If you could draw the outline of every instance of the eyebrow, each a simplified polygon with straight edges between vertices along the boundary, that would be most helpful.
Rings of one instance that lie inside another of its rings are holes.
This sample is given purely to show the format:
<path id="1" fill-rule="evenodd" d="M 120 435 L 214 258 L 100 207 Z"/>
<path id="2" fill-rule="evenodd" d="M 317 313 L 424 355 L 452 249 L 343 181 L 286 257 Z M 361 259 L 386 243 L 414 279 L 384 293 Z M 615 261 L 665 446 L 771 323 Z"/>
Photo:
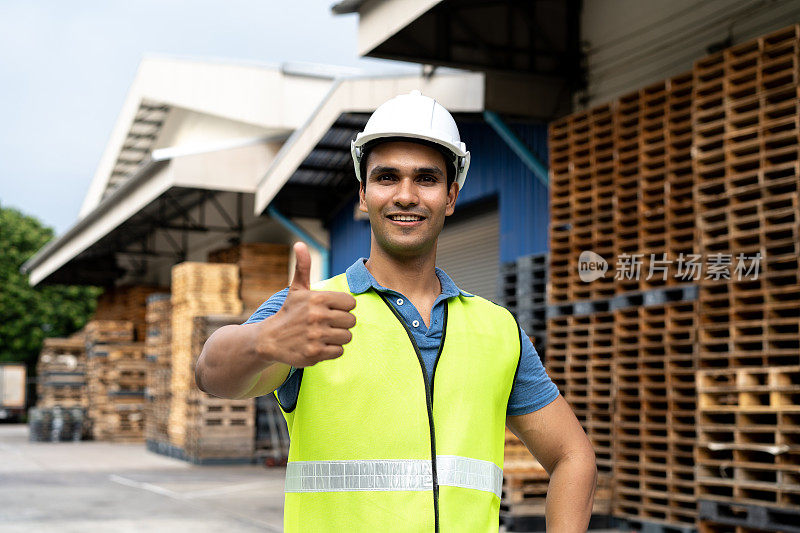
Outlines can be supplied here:
<path id="1" fill-rule="evenodd" d="M 442 170 L 437 167 L 418 167 L 414 169 L 414 174 L 431 174 L 436 175 L 440 177 L 445 176 Z M 386 173 L 399 173 L 399 169 L 395 167 L 385 166 L 377 166 L 372 169 L 370 173 L 370 177 Z"/>
<path id="2" fill-rule="evenodd" d="M 385 173 L 398 173 L 398 169 L 394 167 L 384 166 L 379 165 L 373 168 L 370 173 L 370 177 Z"/>
<path id="3" fill-rule="evenodd" d="M 441 169 L 437 167 L 419 167 L 414 169 L 416 174 L 433 174 L 441 177 L 444 175 Z"/>

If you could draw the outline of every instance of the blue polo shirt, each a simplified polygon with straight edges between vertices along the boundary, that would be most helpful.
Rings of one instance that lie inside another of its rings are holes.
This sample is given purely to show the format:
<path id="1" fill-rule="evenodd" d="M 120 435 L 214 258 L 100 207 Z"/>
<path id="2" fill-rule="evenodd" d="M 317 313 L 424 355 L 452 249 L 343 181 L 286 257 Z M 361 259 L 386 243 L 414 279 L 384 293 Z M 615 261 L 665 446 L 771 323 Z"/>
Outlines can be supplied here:
<path id="1" fill-rule="evenodd" d="M 346 278 L 352 294 L 360 294 L 372 289 L 383 293 L 405 322 L 419 348 L 425 367 L 429 386 L 442 336 L 444 312 L 447 299 L 461 295 L 468 297 L 474 296 L 459 289 L 450 277 L 438 267 L 434 269 L 441 284 L 442 291 L 433 304 L 430 320 L 430 327 L 426 326 L 419 311 L 404 295 L 380 285 L 365 266 L 366 258 L 360 258 L 346 270 Z M 507 406 L 507 414 L 513 416 L 525 414 L 538 410 L 555 400 L 559 394 L 558 389 L 546 373 L 539 356 L 529 338 L 520 327 L 520 335 L 522 346 L 520 363 Z M 291 368 L 288 377 L 278 389 L 278 395 L 282 405 L 291 409 L 296 403 L 302 377 L 302 369 Z M 278 312 L 289 293 L 287 288 L 273 295 L 259 307 L 245 323 L 259 322 Z"/>

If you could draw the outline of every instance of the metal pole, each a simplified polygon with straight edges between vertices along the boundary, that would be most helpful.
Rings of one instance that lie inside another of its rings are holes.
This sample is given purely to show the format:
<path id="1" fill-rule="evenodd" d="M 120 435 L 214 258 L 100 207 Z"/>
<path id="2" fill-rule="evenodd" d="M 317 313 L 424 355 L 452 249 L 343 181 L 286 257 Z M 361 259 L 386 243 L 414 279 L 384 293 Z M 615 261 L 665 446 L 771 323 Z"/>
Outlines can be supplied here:
<path id="1" fill-rule="evenodd" d="M 495 131 L 511 149 L 534 174 L 540 180 L 544 186 L 549 188 L 548 170 L 530 150 L 502 120 L 497 114 L 491 111 L 485 110 L 483 114 L 485 120 Z"/>
<path id="2" fill-rule="evenodd" d="M 267 212 L 270 217 L 274 219 L 305 242 L 310 246 L 318 251 L 322 257 L 321 273 L 322 279 L 329 279 L 329 251 L 327 247 L 318 241 L 312 236 L 277 210 L 274 206 L 269 206 Z"/>

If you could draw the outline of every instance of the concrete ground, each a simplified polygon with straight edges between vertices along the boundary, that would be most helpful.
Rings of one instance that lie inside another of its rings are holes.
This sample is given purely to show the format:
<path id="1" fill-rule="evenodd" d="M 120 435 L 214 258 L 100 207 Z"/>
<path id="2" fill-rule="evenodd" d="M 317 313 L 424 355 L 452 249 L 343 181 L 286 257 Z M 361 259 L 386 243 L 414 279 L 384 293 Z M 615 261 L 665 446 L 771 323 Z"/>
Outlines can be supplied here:
<path id="1" fill-rule="evenodd" d="M 283 485 L 285 469 L 256 466 L 197 466 L 146 451 L 143 444 L 114 444 L 98 442 L 29 443 L 27 426 L 20 424 L 0 424 L 0 533 L 32 532 L 85 533 L 91 532 L 204 533 L 282 532 Z"/>
<path id="2" fill-rule="evenodd" d="M 19 424 L 1 424 L 0 429 L 0 532 L 145 532 L 149 533 L 190 531 L 197 533 L 277 532 L 282 530 L 282 518 L 284 469 L 255 466 L 196 466 L 147 452 L 142 444 L 114 444 L 98 442 L 60 443 L 32 443 L 28 441 L 27 426 Z"/>

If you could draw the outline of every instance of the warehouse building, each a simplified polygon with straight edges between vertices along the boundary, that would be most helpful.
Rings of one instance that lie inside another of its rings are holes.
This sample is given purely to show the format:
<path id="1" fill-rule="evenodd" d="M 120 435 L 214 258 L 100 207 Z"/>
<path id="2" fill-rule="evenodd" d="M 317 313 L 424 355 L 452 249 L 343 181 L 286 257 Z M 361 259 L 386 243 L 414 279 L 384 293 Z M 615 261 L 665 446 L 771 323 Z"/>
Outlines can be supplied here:
<path id="1" fill-rule="evenodd" d="M 146 439 L 149 449 L 199 462 L 252 456 L 250 403 L 217 405 L 215 399 L 197 394 L 190 373 L 203 341 L 218 326 L 241 321 L 272 293 L 286 286 L 293 268 L 290 245 L 298 239 L 309 243 L 312 253 L 312 278 L 323 279 L 342 271 L 358 257 L 369 255 L 369 226 L 356 209 L 357 191 L 349 144 L 377 106 L 394 96 L 416 89 L 435 97 L 460 120 L 463 137 L 474 154 L 469 183 L 440 240 L 439 264 L 468 290 L 496 300 L 501 261 L 546 250 L 547 195 L 546 190 L 546 125 L 521 118 L 527 111 L 501 99 L 490 102 L 494 81 L 481 73 L 454 71 L 408 75 L 354 76 L 352 72 L 328 67 L 271 67 L 153 58 L 143 61 L 88 192 L 78 221 L 63 235 L 51 242 L 24 265 L 32 283 L 73 283 L 105 286 L 94 320 L 86 328 L 85 370 L 68 388 L 54 381 L 40 387 L 47 408 L 59 397 L 88 408 L 94 439 Z M 113 376 L 117 373 L 104 354 L 112 354 L 140 376 L 126 396 L 141 412 L 132 420 L 133 404 L 122 404 Z M 198 443 L 212 441 L 214 429 L 205 424 L 215 412 L 219 423 L 241 425 L 242 434 L 229 432 L 226 447 L 203 450 Z M 504 82 L 504 88 L 523 94 L 525 87 Z M 145 373 L 139 362 L 143 356 L 153 364 Z M 508 125 L 500 117 L 500 112 L 516 116 Z M 60 371 L 48 363 L 39 366 L 48 373 Z M 238 445 L 243 438 L 251 440 L 251 447 Z M 274 407 L 262 401 L 265 412 Z"/>
<path id="2" fill-rule="evenodd" d="M 32 283 L 84 283 L 106 287 L 129 282 L 168 285 L 171 266 L 185 260 L 205 260 L 205 253 L 230 239 L 286 240 L 283 228 L 263 223 L 252 212 L 254 187 L 286 140 L 329 90 L 334 74 L 322 72 L 293 72 L 287 69 L 231 64 L 153 58 L 143 60 L 121 111 L 82 206 L 79 221 L 25 264 Z M 318 231 L 312 222 L 308 231 Z"/>
<path id="3" fill-rule="evenodd" d="M 358 214 L 349 143 L 375 107 L 392 96 L 418 88 L 452 110 L 474 159 L 465 189 L 440 238 L 437 261 L 464 289 L 503 303 L 513 311 L 546 360 L 547 369 L 577 413 L 596 449 L 601 480 L 594 512 L 626 521 L 627 526 L 655 531 L 796 530 L 800 497 L 800 425 L 797 421 L 800 286 L 797 271 L 799 236 L 797 144 L 800 6 L 789 0 L 639 2 L 624 0 L 514 2 L 510 0 L 343 0 L 332 7 L 337 14 L 359 14 L 359 55 L 421 63 L 420 76 L 360 77 L 328 69 L 301 70 L 166 60 L 145 60 L 124 106 L 76 225 L 25 264 L 32 283 L 169 284 L 171 267 L 186 260 L 205 261 L 221 244 L 309 241 L 316 280 L 339 273 L 369 250 L 369 226 Z M 765 281 L 741 284 L 705 279 L 613 279 L 614 257 L 717 253 L 765 255 Z M 525 528 L 543 509 L 542 482 L 507 470 L 502 518 L 509 530 Z M 591 250 L 611 262 L 609 275 L 590 284 L 578 277 L 579 253 Z"/>
<path id="4" fill-rule="evenodd" d="M 459 199 L 457 215 L 450 220 L 440 242 L 440 265 L 473 292 L 496 299 L 500 263 L 546 250 L 547 195 L 545 181 L 546 129 L 543 123 L 516 120 L 513 133 L 497 112 L 523 116 L 528 109 L 515 109 L 510 102 L 491 107 L 492 81 L 483 75 L 453 72 L 421 76 L 346 77 L 321 68 L 308 72 L 150 58 L 142 63 L 81 209 L 79 222 L 26 263 L 33 284 L 64 282 L 106 286 L 135 283 L 169 284 L 170 266 L 185 260 L 206 260 L 206 253 L 226 242 L 290 242 L 303 237 L 311 243 L 317 279 L 343 270 L 358 257 L 369 255 L 369 227 L 353 207 L 358 194 L 349 151 L 350 140 L 362 129 L 371 111 L 391 96 L 419 88 L 440 100 L 461 122 L 464 138 L 474 155 L 469 184 Z M 465 242 L 478 243 L 467 258 L 462 251 Z M 531 181 L 532 168 L 540 177 Z M 514 154 L 522 148 L 525 159 Z"/>

